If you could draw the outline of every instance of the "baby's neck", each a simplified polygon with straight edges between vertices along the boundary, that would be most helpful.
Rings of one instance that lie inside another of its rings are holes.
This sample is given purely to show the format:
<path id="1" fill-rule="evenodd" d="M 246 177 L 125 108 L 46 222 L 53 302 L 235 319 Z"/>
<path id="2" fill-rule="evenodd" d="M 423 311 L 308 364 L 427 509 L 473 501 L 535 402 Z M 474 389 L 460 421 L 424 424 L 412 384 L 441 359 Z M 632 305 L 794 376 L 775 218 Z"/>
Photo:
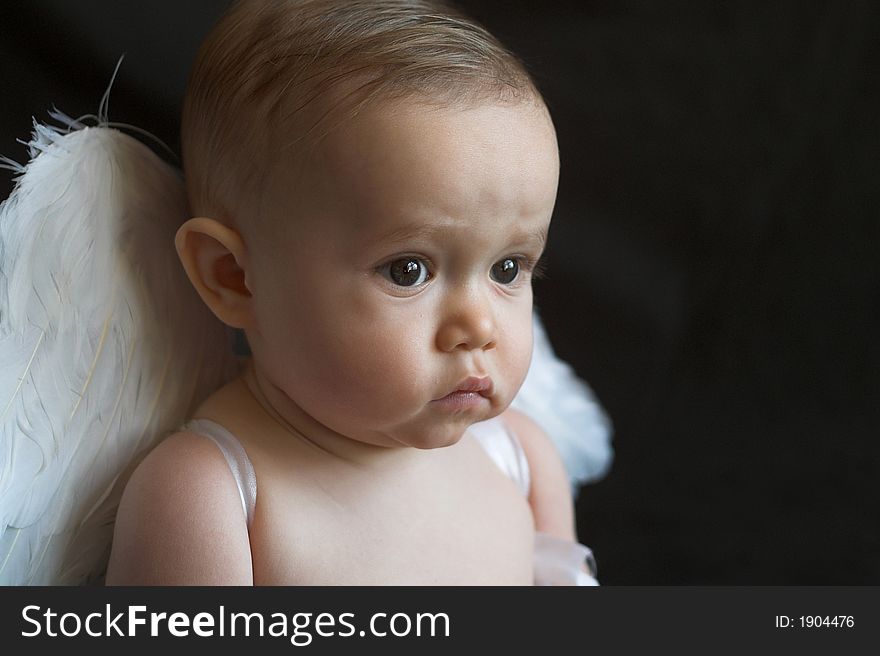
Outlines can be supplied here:
<path id="1" fill-rule="evenodd" d="M 377 444 L 349 437 L 332 430 L 312 417 L 269 380 L 252 360 L 247 364 L 239 381 L 245 392 L 252 400 L 258 414 L 262 414 L 268 429 L 280 439 L 296 439 L 339 459 L 358 464 L 376 464 L 380 462 L 418 457 L 419 449 L 397 444 Z"/>

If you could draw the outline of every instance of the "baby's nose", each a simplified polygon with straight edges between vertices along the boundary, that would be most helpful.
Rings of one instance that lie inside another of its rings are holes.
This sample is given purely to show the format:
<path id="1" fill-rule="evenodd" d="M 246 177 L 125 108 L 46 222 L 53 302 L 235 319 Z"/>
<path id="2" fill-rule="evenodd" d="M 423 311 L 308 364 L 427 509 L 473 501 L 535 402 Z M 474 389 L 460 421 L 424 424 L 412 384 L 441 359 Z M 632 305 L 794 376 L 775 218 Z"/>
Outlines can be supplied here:
<path id="1" fill-rule="evenodd" d="M 474 291 L 464 292 L 454 295 L 445 306 L 445 316 L 437 334 L 437 346 L 441 351 L 450 352 L 456 349 L 488 349 L 495 348 L 496 332 L 496 325 L 490 302 Z"/>

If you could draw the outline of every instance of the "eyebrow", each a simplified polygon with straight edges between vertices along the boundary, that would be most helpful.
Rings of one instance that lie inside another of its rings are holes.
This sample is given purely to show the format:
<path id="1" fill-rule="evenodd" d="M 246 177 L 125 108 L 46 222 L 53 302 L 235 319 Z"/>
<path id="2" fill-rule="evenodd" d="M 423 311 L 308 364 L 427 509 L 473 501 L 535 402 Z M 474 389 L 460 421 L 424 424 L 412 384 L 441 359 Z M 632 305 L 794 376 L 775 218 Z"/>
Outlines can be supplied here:
<path id="1" fill-rule="evenodd" d="M 378 243 L 385 243 L 389 242 L 394 243 L 409 241 L 414 239 L 430 237 L 439 232 L 442 232 L 445 226 L 428 226 L 418 223 L 414 223 L 401 226 L 380 235 L 375 241 Z"/>
<path id="2" fill-rule="evenodd" d="M 548 232 L 547 228 L 530 231 L 525 238 L 528 242 L 533 242 L 543 251 L 546 245 Z"/>
<path id="3" fill-rule="evenodd" d="M 428 238 L 444 231 L 447 227 L 443 225 L 428 225 L 414 223 L 396 228 L 381 235 L 376 239 L 376 243 L 398 243 L 423 238 Z M 512 241 L 521 242 L 527 242 L 534 245 L 543 252 L 547 241 L 547 228 L 539 228 L 534 230 L 515 232 L 512 236 Z"/>

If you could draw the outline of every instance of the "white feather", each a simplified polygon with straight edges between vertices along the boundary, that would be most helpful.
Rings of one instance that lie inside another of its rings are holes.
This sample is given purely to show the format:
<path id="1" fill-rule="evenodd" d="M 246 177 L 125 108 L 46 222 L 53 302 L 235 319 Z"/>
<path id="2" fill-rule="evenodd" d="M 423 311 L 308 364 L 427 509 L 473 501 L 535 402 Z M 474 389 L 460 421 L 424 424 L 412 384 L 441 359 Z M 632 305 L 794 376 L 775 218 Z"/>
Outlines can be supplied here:
<path id="1" fill-rule="evenodd" d="M 196 296 L 177 259 L 172 240 L 178 226 L 187 218 L 184 191 L 178 173 L 136 140 L 108 127 L 86 127 L 67 133 L 35 124 L 30 163 L 22 169 L 12 196 L 0 206 L 0 584 L 76 584 L 101 576 L 110 544 L 116 505 L 130 470 L 147 450 L 186 419 L 193 407 L 232 375 L 235 364 L 227 331 Z"/>
<path id="2" fill-rule="evenodd" d="M 577 376 L 569 365 L 558 358 L 552 348 L 539 316 L 536 312 L 533 320 L 534 346 L 531 364 L 525 380 L 512 405 L 535 421 L 552 439 L 559 452 L 566 467 L 574 494 L 583 483 L 598 479 L 606 473 L 612 462 L 611 422 L 587 384 Z"/>

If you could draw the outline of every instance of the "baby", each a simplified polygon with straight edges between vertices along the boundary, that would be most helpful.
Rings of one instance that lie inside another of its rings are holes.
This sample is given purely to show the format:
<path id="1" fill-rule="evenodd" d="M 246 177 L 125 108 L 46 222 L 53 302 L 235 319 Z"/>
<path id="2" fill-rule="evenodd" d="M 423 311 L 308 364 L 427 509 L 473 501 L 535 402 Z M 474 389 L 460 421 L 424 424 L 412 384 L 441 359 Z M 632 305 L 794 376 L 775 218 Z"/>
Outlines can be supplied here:
<path id="1" fill-rule="evenodd" d="M 253 0 L 238 3 L 220 20 L 199 52 L 187 93 L 183 122 L 184 170 L 193 217 L 178 230 L 176 246 L 187 275 L 205 303 L 225 324 L 244 330 L 252 353 L 240 377 L 210 396 L 183 429 L 164 440 L 136 469 L 120 503 L 107 579 L 109 584 L 296 585 L 355 584 L 466 585 L 594 582 L 588 572 L 589 550 L 576 542 L 570 488 L 563 465 L 547 436 L 527 417 L 508 409 L 528 370 L 532 346 L 532 279 L 543 250 L 556 196 L 559 162 L 554 128 L 545 104 L 521 64 L 488 33 L 452 8 L 435 0 Z"/>

